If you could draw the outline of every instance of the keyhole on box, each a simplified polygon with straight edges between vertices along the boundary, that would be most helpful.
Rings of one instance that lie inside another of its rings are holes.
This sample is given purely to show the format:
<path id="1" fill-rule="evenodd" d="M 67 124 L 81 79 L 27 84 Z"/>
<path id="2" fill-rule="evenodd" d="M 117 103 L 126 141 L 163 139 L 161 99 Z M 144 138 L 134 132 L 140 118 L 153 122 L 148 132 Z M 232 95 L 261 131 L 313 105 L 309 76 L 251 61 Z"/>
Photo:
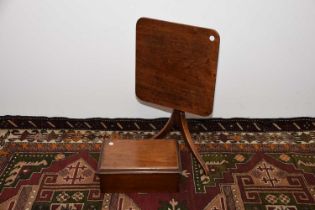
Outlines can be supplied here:
<path id="1" fill-rule="evenodd" d="M 212 43 L 215 39 L 215 38 L 212 34 L 209 38 L 209 39 Z"/>

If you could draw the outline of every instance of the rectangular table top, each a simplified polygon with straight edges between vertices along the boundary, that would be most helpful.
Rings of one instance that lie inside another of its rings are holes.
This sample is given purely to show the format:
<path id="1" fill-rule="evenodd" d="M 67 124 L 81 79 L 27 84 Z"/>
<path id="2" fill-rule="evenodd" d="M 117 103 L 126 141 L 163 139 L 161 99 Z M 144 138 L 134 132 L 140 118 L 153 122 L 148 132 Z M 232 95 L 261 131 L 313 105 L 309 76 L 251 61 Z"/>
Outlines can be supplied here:
<path id="1" fill-rule="evenodd" d="M 136 94 L 138 98 L 144 101 L 174 109 L 199 115 L 206 116 L 212 113 L 215 87 L 220 38 L 216 30 L 157 20 L 146 18 L 142 18 L 137 21 L 136 36 Z"/>

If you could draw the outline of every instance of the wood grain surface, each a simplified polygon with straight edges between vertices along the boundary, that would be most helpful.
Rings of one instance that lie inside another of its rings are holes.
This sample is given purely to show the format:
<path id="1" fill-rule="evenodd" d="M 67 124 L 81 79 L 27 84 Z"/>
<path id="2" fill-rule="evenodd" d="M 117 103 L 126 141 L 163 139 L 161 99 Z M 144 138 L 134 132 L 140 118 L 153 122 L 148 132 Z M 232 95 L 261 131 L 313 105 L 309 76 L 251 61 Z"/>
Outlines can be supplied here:
<path id="1" fill-rule="evenodd" d="M 199 115 L 206 116 L 212 113 L 215 87 L 217 64 L 220 38 L 218 34 L 215 30 L 180 24 L 146 18 L 142 18 L 138 20 L 136 28 L 136 94 L 138 98 L 144 101 L 160 105 L 182 111 L 193 113 Z"/>
<path id="2" fill-rule="evenodd" d="M 180 165 L 178 145 L 176 140 L 164 140 L 158 139 L 156 140 L 118 140 L 108 141 L 104 142 L 101 152 L 99 164 L 99 173 L 103 174 L 118 173 L 151 173 L 158 170 L 158 173 L 179 173 Z"/>
<path id="3" fill-rule="evenodd" d="M 103 144 L 100 155 L 97 174 L 100 179 L 100 188 L 102 192 L 178 192 L 181 173 L 181 167 L 179 150 L 178 145 L 176 140 L 163 140 L 159 139 L 153 140 L 106 140 Z"/>

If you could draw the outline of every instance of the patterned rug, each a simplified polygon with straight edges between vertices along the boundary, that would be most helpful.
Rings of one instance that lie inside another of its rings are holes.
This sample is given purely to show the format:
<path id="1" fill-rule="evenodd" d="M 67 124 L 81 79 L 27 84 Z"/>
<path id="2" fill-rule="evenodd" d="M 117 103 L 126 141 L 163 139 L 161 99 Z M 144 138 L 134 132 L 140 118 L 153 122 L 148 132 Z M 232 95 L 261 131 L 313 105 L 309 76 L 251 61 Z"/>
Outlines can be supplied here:
<path id="1" fill-rule="evenodd" d="M 188 121 L 194 141 L 211 171 L 209 176 L 205 175 L 196 161 L 188 151 L 179 132 L 175 129 L 167 137 L 178 139 L 181 151 L 182 169 L 183 168 L 179 193 L 124 193 L 102 194 L 99 189 L 99 179 L 95 174 L 101 143 L 115 134 L 124 139 L 143 139 L 148 138 L 158 131 L 167 119 L 144 120 L 140 119 L 79 119 L 5 116 L 0 118 L 0 209 L 24 209 L 81 210 L 85 209 L 126 210 L 243 210 L 315 210 L 315 118 L 275 119 L 196 119 Z"/>

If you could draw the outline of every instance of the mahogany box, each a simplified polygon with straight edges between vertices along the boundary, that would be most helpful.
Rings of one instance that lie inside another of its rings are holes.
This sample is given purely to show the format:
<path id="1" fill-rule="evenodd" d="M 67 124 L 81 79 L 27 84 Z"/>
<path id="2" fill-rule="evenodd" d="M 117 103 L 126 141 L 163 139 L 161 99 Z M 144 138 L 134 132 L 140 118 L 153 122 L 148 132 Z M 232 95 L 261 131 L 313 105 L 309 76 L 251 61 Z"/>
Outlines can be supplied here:
<path id="1" fill-rule="evenodd" d="M 100 187 L 102 192 L 178 192 L 181 169 L 180 157 L 178 144 L 176 140 L 167 140 L 155 139 L 153 140 L 113 140 L 104 142 L 101 151 L 99 160 L 97 173 L 100 179 Z"/>

